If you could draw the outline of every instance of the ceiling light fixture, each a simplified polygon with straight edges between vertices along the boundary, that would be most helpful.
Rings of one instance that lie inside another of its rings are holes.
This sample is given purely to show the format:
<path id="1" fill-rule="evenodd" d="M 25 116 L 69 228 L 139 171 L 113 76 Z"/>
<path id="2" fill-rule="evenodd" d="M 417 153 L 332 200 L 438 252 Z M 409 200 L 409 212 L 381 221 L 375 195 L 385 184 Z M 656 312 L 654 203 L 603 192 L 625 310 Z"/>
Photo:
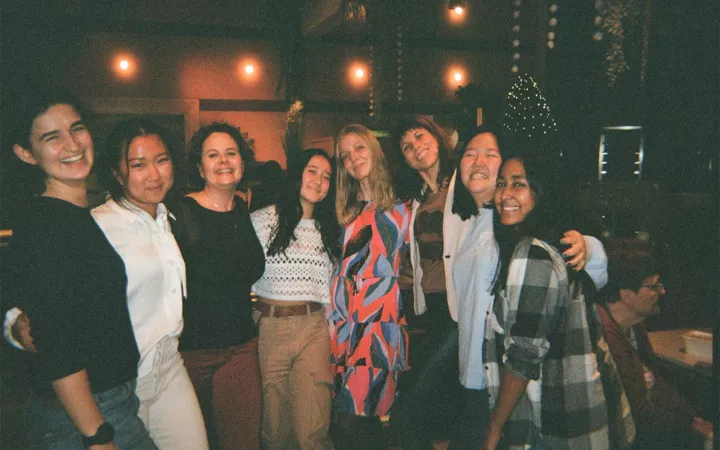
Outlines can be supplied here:
<path id="1" fill-rule="evenodd" d="M 466 1 L 464 0 L 450 0 L 448 8 L 453 11 L 458 15 L 462 15 L 464 12 L 466 8 Z"/>

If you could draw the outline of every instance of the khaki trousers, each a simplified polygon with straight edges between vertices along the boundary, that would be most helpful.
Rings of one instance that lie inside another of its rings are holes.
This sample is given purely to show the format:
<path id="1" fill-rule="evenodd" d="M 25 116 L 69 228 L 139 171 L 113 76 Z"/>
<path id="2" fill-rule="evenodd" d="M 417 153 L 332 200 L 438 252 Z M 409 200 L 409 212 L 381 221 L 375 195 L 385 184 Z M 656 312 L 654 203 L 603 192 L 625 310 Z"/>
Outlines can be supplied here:
<path id="1" fill-rule="evenodd" d="M 258 343 L 261 377 L 263 389 L 263 417 L 261 431 L 263 447 L 271 450 L 288 449 L 333 449 L 329 433 L 331 411 L 332 377 L 330 367 L 330 342 L 328 326 L 322 309 L 307 315 L 277 318 L 273 317 L 261 317 L 259 325 L 259 339 Z"/>

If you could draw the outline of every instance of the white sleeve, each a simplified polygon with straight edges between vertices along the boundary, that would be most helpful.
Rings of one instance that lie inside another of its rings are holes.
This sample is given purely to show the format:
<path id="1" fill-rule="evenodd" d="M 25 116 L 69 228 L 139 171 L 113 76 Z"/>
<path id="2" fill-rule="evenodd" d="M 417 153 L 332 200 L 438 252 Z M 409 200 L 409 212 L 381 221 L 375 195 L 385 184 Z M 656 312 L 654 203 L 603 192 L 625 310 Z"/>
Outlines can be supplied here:
<path id="1" fill-rule="evenodd" d="M 591 236 L 583 236 L 585 240 L 587 251 L 587 259 L 584 271 L 588 274 L 595 284 L 598 290 L 602 289 L 607 284 L 608 280 L 607 268 L 608 262 L 606 253 L 602 244 L 599 240 Z"/>
<path id="2" fill-rule="evenodd" d="M 20 308 L 14 307 L 7 311 L 5 315 L 3 329 L 3 334 L 6 340 L 13 346 L 18 349 L 22 350 L 26 350 L 21 343 L 14 338 L 12 334 L 12 328 L 16 322 L 18 317 L 24 312 L 19 309 Z"/>

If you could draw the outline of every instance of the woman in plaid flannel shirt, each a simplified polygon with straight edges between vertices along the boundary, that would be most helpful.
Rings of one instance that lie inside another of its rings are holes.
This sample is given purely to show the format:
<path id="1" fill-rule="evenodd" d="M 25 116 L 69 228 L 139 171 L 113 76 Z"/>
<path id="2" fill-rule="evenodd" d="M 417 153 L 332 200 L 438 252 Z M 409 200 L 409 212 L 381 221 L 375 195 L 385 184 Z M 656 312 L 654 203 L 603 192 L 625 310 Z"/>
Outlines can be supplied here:
<path id="1" fill-rule="evenodd" d="M 560 252 L 545 240 L 557 235 L 551 230 L 558 224 L 557 215 L 549 215 L 548 198 L 547 187 L 539 182 L 530 167 L 521 158 L 511 158 L 504 163 L 499 173 L 495 195 L 495 236 L 500 252 L 500 261 L 494 287 L 497 299 L 488 320 L 485 350 L 486 374 L 492 411 L 487 439 L 483 448 L 495 449 L 501 439 L 508 448 L 609 449 L 607 412 L 601 381 L 591 343 L 582 285 L 567 269 Z"/>

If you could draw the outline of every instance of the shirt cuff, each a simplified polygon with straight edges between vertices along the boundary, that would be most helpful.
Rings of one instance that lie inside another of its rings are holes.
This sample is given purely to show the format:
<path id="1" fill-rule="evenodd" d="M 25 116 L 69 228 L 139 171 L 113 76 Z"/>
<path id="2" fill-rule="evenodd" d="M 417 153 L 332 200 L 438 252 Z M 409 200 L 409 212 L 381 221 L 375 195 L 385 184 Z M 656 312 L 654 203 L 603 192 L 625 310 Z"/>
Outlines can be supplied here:
<path id="1" fill-rule="evenodd" d="M 602 244 L 599 240 L 591 236 L 583 236 L 586 244 L 587 254 L 587 259 L 585 268 L 585 272 L 589 275 L 598 290 L 602 289 L 606 285 L 608 281 L 607 266 L 608 262 L 606 253 Z"/>
<path id="2" fill-rule="evenodd" d="M 5 315 L 3 327 L 3 334 L 6 340 L 14 347 L 20 350 L 26 350 L 20 342 L 15 339 L 12 333 L 12 328 L 16 322 L 18 318 L 23 312 L 17 307 L 13 307 L 13 308 L 7 311 Z"/>

